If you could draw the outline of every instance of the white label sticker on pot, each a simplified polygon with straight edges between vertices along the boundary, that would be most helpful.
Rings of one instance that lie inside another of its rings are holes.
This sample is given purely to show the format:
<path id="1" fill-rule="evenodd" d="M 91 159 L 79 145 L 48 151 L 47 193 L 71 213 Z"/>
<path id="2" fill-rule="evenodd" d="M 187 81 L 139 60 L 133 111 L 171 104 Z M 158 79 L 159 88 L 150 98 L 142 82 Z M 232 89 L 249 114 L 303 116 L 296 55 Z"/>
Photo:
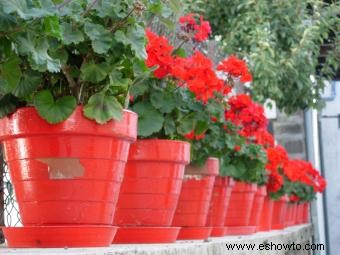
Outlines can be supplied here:
<path id="1" fill-rule="evenodd" d="M 72 179 L 76 177 L 80 177 L 84 175 L 84 168 L 81 164 L 78 158 L 38 158 L 37 160 L 48 165 L 49 178 L 52 179 Z"/>

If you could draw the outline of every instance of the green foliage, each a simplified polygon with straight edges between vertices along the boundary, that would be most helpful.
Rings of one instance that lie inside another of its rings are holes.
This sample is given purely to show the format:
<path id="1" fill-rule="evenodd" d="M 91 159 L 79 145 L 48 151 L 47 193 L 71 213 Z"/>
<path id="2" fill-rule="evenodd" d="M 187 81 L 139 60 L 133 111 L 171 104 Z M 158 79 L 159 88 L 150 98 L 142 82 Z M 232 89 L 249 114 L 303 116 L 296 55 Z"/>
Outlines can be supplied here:
<path id="1" fill-rule="evenodd" d="M 148 9 L 154 7 L 154 1 L 126 0 L 79 0 L 75 1 L 43 0 L 0 0 L 0 117 L 5 116 L 20 107 L 28 105 L 36 107 L 40 115 L 50 123 L 57 123 L 66 119 L 73 111 L 77 104 L 84 105 L 85 116 L 100 123 L 104 123 L 112 119 L 120 119 L 122 109 L 127 97 L 130 85 L 135 81 L 149 74 L 146 69 L 135 72 L 135 63 L 142 61 L 146 57 L 144 32 L 145 24 L 144 14 L 148 15 Z"/>
<path id="2" fill-rule="evenodd" d="M 262 0 L 255 1 L 249 0 L 237 0 L 233 1 L 217 0 L 206 1 L 202 0 L 186 0 L 189 10 L 202 13 L 212 26 L 213 34 L 222 36 L 222 46 L 227 54 L 236 54 L 249 60 L 250 68 L 253 75 L 253 84 L 251 90 L 256 100 L 263 101 L 268 98 L 275 100 L 279 108 L 289 113 L 310 107 L 317 107 L 321 105 L 321 96 L 324 86 L 323 81 L 332 79 L 336 70 L 339 68 L 340 58 L 339 44 L 340 40 L 339 33 L 339 24 L 340 5 L 338 0 L 330 4 L 317 0 L 308 0 L 294 1 L 278 0 L 274 1 Z M 320 45 L 330 43 L 327 39 L 334 39 L 329 51 L 325 58 L 325 63 L 319 71 L 317 67 L 320 54 Z M 313 83 L 309 76 L 314 76 L 316 81 Z"/>
<path id="3" fill-rule="evenodd" d="M 267 160 L 266 153 L 261 146 L 246 141 L 246 138 L 237 134 L 237 128 L 232 124 L 224 121 L 222 113 L 219 115 L 210 115 L 217 117 L 217 121 L 211 121 L 205 131 L 205 137 L 200 140 L 195 140 L 191 141 L 192 147 L 191 151 L 192 155 L 192 163 L 201 167 L 204 164 L 208 157 L 217 157 L 220 161 L 220 175 L 233 177 L 235 180 L 262 185 L 266 183 L 267 179 L 267 173 L 265 170 L 265 165 Z M 210 105 L 209 109 L 213 109 Z"/>

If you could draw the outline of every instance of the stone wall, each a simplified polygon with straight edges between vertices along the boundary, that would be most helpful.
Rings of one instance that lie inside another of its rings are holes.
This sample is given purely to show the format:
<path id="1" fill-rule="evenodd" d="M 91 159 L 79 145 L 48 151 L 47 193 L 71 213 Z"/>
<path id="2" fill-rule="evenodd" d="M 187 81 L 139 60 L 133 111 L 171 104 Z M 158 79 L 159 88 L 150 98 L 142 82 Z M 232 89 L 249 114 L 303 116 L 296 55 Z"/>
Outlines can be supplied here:
<path id="1" fill-rule="evenodd" d="M 304 114 L 302 110 L 296 113 L 289 116 L 283 113 L 279 112 L 277 114 L 277 118 L 274 120 L 272 120 L 272 126 L 274 133 L 275 138 L 279 144 L 283 146 L 287 151 L 292 158 L 303 159 L 307 158 L 306 150 L 305 135 L 304 118 Z"/>

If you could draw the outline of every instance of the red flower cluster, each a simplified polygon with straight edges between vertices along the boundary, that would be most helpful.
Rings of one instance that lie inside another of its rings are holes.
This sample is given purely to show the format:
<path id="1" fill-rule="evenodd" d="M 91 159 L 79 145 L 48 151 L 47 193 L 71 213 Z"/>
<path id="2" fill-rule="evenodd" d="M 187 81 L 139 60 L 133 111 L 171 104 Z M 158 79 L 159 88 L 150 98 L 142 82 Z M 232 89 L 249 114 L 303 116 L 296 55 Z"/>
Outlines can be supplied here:
<path id="1" fill-rule="evenodd" d="M 217 67 L 217 70 L 225 72 L 234 77 L 239 78 L 241 82 L 248 82 L 252 81 L 252 76 L 250 73 L 246 64 L 243 60 L 239 59 L 235 56 L 231 55 L 220 63 Z"/>
<path id="2" fill-rule="evenodd" d="M 274 137 L 266 130 L 262 130 L 260 131 L 259 131 L 254 134 L 255 142 L 257 144 L 261 145 L 265 148 L 274 147 L 275 143 Z"/>
<path id="3" fill-rule="evenodd" d="M 273 171 L 277 171 L 280 169 L 282 169 L 285 164 L 288 160 L 288 155 L 286 151 L 282 146 L 278 145 L 277 146 L 269 148 L 266 150 L 268 162 L 266 166 L 266 170 L 267 169 L 273 172 Z"/>
<path id="4" fill-rule="evenodd" d="M 292 202 L 297 202 L 301 199 L 295 194 L 293 194 L 289 196 L 289 201 Z"/>
<path id="5" fill-rule="evenodd" d="M 231 97 L 228 102 L 230 106 L 229 110 L 225 111 L 225 119 L 231 121 L 238 126 L 241 127 L 240 134 L 244 136 L 249 137 L 253 136 L 257 133 L 265 130 L 268 122 L 264 114 L 264 110 L 262 106 L 253 102 L 249 96 L 244 94 L 242 94 Z"/>
<path id="6" fill-rule="evenodd" d="M 204 138 L 205 137 L 205 133 L 199 134 L 200 135 L 195 134 L 194 130 L 192 131 L 191 132 L 184 135 L 184 137 L 190 140 L 200 140 Z"/>
<path id="7" fill-rule="evenodd" d="M 269 170 L 269 177 L 267 185 L 267 188 L 269 192 L 276 192 L 280 190 L 284 183 L 284 181 L 283 177 L 280 172 L 280 170 L 288 159 L 288 155 L 284 148 L 280 146 L 274 146 L 276 147 L 271 147 L 266 150 L 267 154 L 268 162 L 265 169 Z"/>
<path id="8" fill-rule="evenodd" d="M 148 43 L 146 46 L 147 57 L 146 61 L 146 65 L 149 67 L 159 66 L 154 72 L 155 77 L 160 79 L 164 77 L 170 73 L 173 61 L 172 52 L 174 47 L 170 45 L 167 39 L 163 36 L 159 36 L 152 32 L 151 30 L 147 29 L 146 32 Z"/>
<path id="9" fill-rule="evenodd" d="M 183 30 L 188 33 L 193 33 L 193 40 L 197 42 L 202 42 L 208 39 L 208 38 L 212 31 L 209 22 L 204 20 L 202 16 L 200 16 L 200 24 L 197 23 L 194 16 L 197 14 L 190 13 L 188 15 L 180 17 L 179 22 L 181 25 L 182 30 Z"/>
<path id="10" fill-rule="evenodd" d="M 277 172 L 270 172 L 269 176 L 268 177 L 268 181 L 266 185 L 268 191 L 274 193 L 280 190 L 284 183 L 284 179 L 283 179 L 282 175 L 281 175 Z"/>
<path id="11" fill-rule="evenodd" d="M 213 64 L 211 60 L 200 52 L 198 50 L 194 55 L 188 58 L 183 58 L 177 57 L 174 61 L 174 65 L 170 73 L 181 82 L 179 83 L 185 84 L 188 88 L 188 89 L 194 93 L 197 99 L 202 101 L 207 102 L 209 98 L 213 98 L 216 92 L 220 93 L 224 95 L 228 94 L 231 90 L 231 89 L 223 80 L 218 78 L 213 68 Z"/>
<path id="12" fill-rule="evenodd" d="M 222 79 L 218 78 L 211 60 L 199 51 L 197 51 L 191 56 L 186 58 L 173 56 L 173 46 L 170 45 L 167 39 L 163 36 L 159 36 L 149 30 L 146 30 L 146 34 L 148 41 L 146 48 L 148 56 L 145 64 L 149 67 L 158 67 L 154 72 L 155 77 L 161 79 L 166 76 L 170 76 L 178 80 L 179 86 L 187 86 L 190 91 L 194 93 L 197 99 L 206 103 L 209 99 L 214 97 L 216 92 L 225 95 L 226 95 L 231 91 L 231 87 L 225 83 Z M 191 24 L 189 17 L 187 17 L 187 23 Z"/>
<path id="13" fill-rule="evenodd" d="M 326 186 L 326 181 L 312 165 L 311 163 L 306 161 L 300 160 L 290 160 L 285 163 L 285 164 L 283 169 L 284 173 L 290 181 L 295 182 L 300 182 L 305 184 L 313 188 L 315 192 L 323 192 Z"/>

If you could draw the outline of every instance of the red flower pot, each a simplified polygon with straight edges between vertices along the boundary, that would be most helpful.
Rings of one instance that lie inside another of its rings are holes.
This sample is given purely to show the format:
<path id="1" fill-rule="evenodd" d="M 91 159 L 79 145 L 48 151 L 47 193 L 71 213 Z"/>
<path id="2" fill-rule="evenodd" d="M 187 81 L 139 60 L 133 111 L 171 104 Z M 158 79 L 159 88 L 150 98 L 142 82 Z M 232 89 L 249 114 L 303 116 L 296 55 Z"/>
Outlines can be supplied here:
<path id="1" fill-rule="evenodd" d="M 296 225 L 303 224 L 303 203 L 299 203 L 297 204 L 296 215 L 296 219 L 295 223 Z"/>
<path id="2" fill-rule="evenodd" d="M 286 204 L 286 210 L 285 219 L 284 221 L 285 227 L 288 227 L 292 225 L 293 213 L 292 215 L 293 211 L 293 204 L 291 202 L 287 201 Z"/>
<path id="3" fill-rule="evenodd" d="M 257 191 L 255 195 L 254 201 L 250 218 L 250 222 L 249 225 L 251 226 L 255 226 L 254 230 L 256 232 L 259 225 L 259 223 L 262 211 L 265 198 L 267 194 L 267 191 L 265 186 L 261 186 L 263 187 L 258 187 Z"/>
<path id="4" fill-rule="evenodd" d="M 236 182 L 230 177 L 221 177 L 217 176 L 215 180 L 209 212 L 207 220 L 207 226 L 212 226 L 211 236 L 215 237 L 224 236 L 226 229 L 224 226 L 225 219 L 229 203 L 232 190 Z"/>
<path id="5" fill-rule="evenodd" d="M 261 215 L 260 216 L 259 224 L 257 230 L 258 231 L 267 231 L 271 230 L 272 223 L 273 211 L 274 202 L 270 197 L 268 193 L 264 199 L 264 201 Z"/>
<path id="6" fill-rule="evenodd" d="M 19 109 L 9 117 L 0 120 L 0 138 L 3 142 L 5 155 L 18 202 L 21 218 L 24 226 L 33 225 L 40 226 L 81 224 L 96 225 L 111 225 L 114 213 L 130 145 L 135 140 L 137 131 L 137 114 L 125 110 L 121 121 L 111 121 L 104 125 L 100 125 L 93 121 L 88 119 L 83 116 L 81 107 L 77 107 L 73 114 L 66 120 L 61 123 L 54 125 L 48 123 L 40 117 L 34 108 L 27 107 Z"/>
<path id="7" fill-rule="evenodd" d="M 306 202 L 303 205 L 303 219 L 302 223 L 309 223 L 310 217 L 310 203 Z"/>
<path id="8" fill-rule="evenodd" d="M 230 199 L 228 209 L 226 215 L 225 221 L 225 225 L 227 228 L 226 235 L 245 235 L 250 234 L 254 232 L 254 226 L 249 225 L 251 213 L 256 192 L 257 188 L 256 184 L 252 184 L 236 181 Z"/>
<path id="9" fill-rule="evenodd" d="M 210 205 L 211 198 L 216 175 L 219 173 L 219 162 L 217 158 L 208 158 L 204 166 L 200 168 L 189 165 L 186 169 L 181 192 L 177 207 L 172 224 L 174 226 L 178 226 L 182 227 L 178 237 L 179 240 L 197 239 L 205 239 L 210 236 L 211 228 L 206 226 Z"/>
<path id="10" fill-rule="evenodd" d="M 292 213 L 291 226 L 298 224 L 296 223 L 297 217 L 297 210 L 298 204 L 294 202 L 292 205 Z"/>
<path id="11" fill-rule="evenodd" d="M 272 229 L 277 230 L 283 229 L 285 226 L 285 218 L 287 206 L 288 197 L 287 196 L 283 196 L 278 200 L 276 200 L 274 201 L 272 217 Z"/>
<path id="12" fill-rule="evenodd" d="M 148 243 L 175 242 L 180 228 L 170 227 L 178 201 L 183 179 L 185 165 L 189 163 L 190 155 L 190 144 L 185 142 L 168 140 L 149 139 L 147 140 L 139 140 L 131 146 L 128 161 L 126 166 L 125 175 L 121 188 L 114 223 L 120 227 L 114 239 L 114 243 Z"/>

